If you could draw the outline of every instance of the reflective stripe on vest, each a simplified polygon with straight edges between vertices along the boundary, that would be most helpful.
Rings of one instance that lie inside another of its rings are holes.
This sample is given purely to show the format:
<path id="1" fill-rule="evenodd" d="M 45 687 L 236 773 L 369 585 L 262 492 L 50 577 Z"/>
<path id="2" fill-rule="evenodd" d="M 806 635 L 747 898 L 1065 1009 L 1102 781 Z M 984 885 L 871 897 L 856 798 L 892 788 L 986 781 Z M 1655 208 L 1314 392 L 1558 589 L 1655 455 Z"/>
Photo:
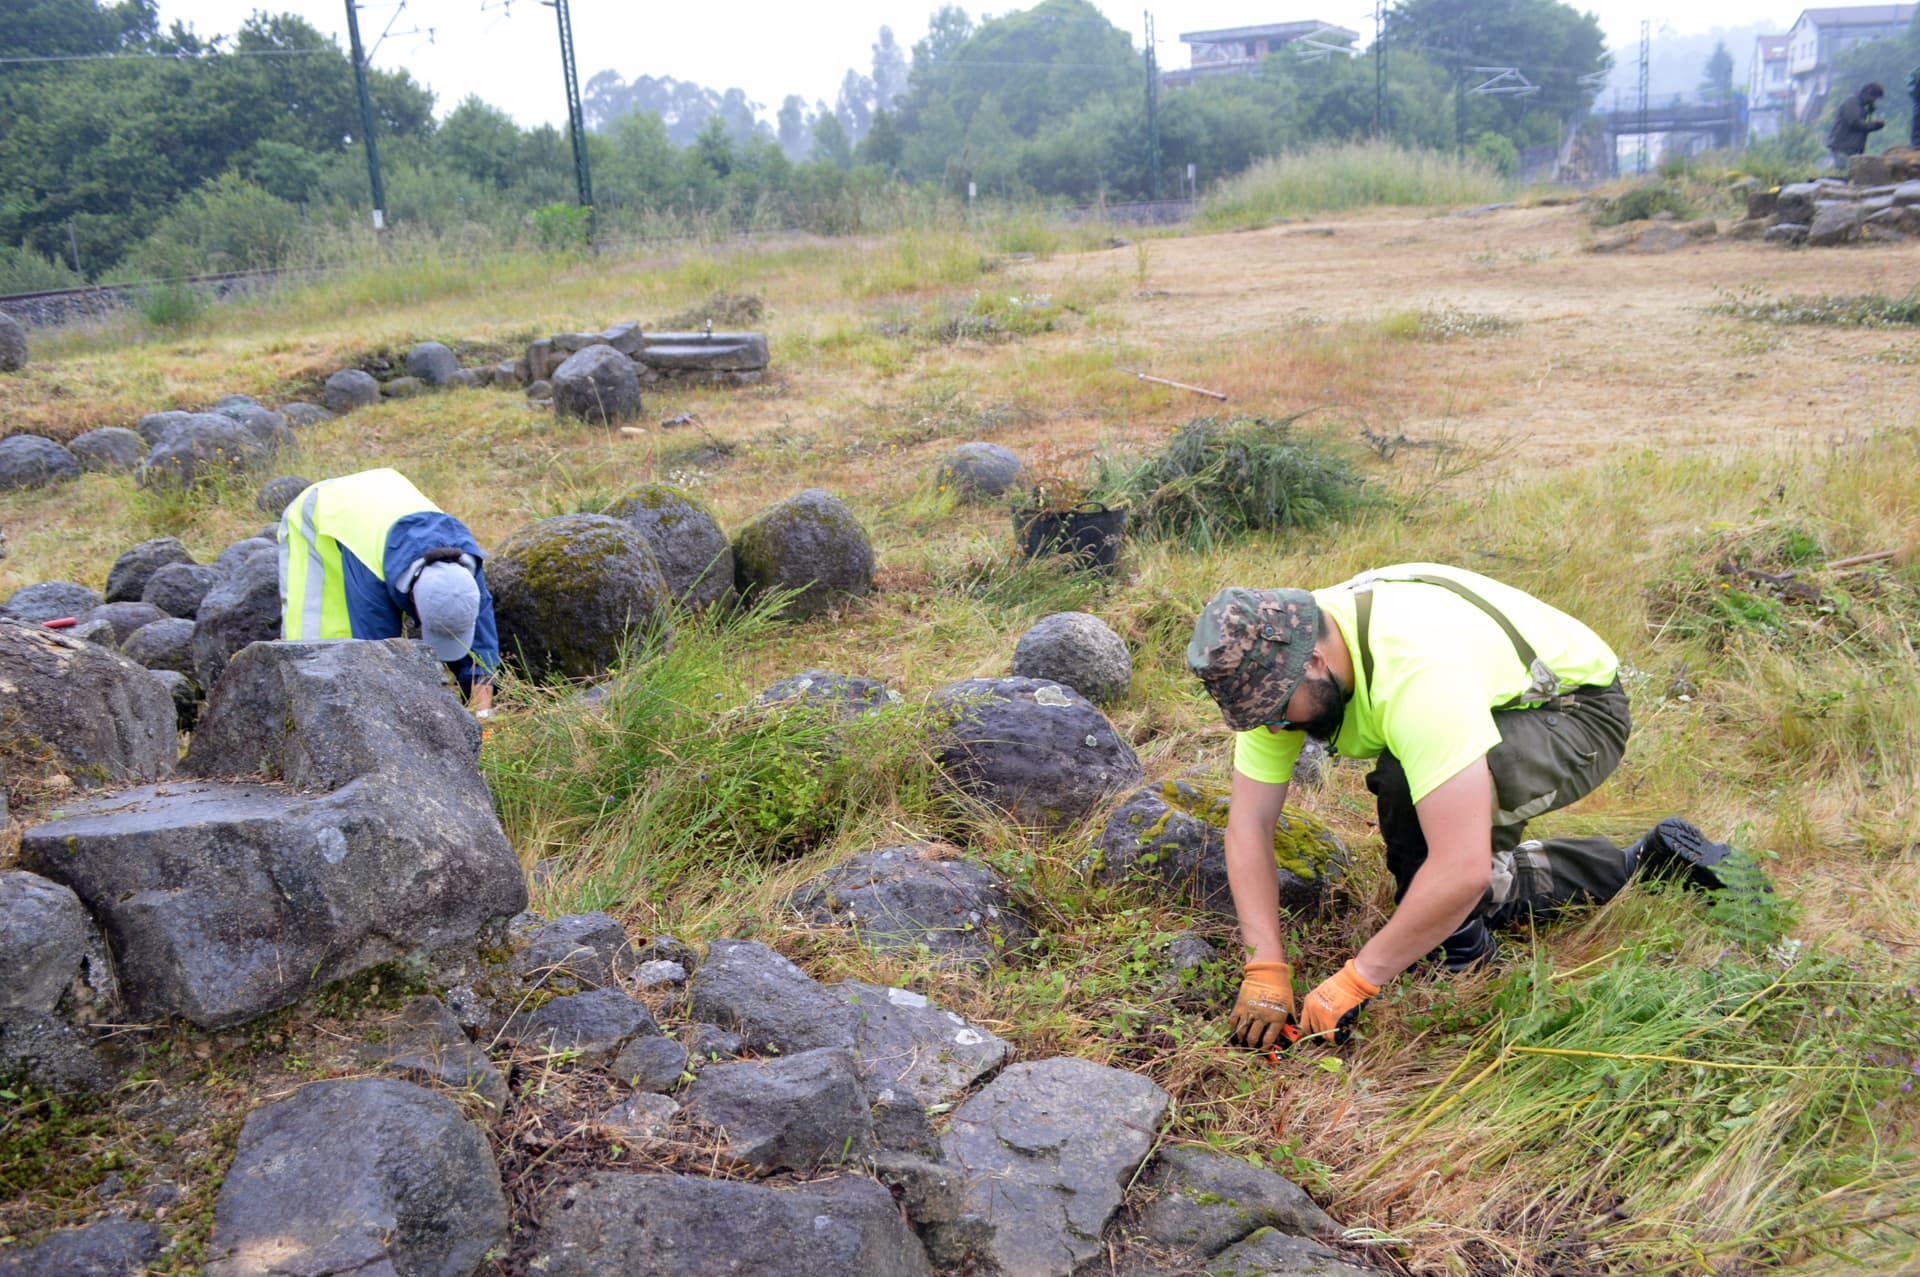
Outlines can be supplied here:
<path id="1" fill-rule="evenodd" d="M 341 558 L 342 546 L 378 578 L 385 581 L 386 540 L 394 524 L 406 515 L 440 510 L 398 472 L 383 468 L 314 483 L 285 509 L 280 526 L 283 616 L 282 637 L 306 640 L 353 638 Z"/>

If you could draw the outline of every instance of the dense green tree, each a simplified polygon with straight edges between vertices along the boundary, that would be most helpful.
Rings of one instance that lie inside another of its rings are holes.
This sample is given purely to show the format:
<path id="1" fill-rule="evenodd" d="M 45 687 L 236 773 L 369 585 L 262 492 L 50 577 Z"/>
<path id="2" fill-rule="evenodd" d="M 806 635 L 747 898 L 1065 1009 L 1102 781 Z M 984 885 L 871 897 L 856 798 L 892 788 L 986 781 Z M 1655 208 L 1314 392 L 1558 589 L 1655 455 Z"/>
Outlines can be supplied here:
<path id="1" fill-rule="evenodd" d="M 875 88 L 872 80 L 850 68 L 843 78 L 834 112 L 853 143 L 857 144 L 866 134 L 870 126 L 875 103 Z"/>
<path id="2" fill-rule="evenodd" d="M 812 159 L 827 162 L 843 170 L 850 169 L 852 162 L 852 146 L 846 130 L 833 112 L 823 112 L 814 119 L 812 133 Z"/>
<path id="3" fill-rule="evenodd" d="M 876 110 L 889 110 L 908 88 L 908 68 L 905 54 L 896 42 L 890 27 L 882 24 L 871 50 L 870 76 L 873 86 Z"/>
<path id="4" fill-rule="evenodd" d="M 93 0 L 10 0 L 0 7 L 0 57 L 71 57 L 142 49 L 160 37 L 155 0 L 129 0 L 111 7 L 101 6 Z M 18 68 L 9 67 L 8 75 L 19 74 Z"/>
<path id="5" fill-rule="evenodd" d="M 1703 68 L 1699 92 L 1702 99 L 1709 102 L 1722 102 L 1731 100 L 1734 92 L 1733 82 L 1734 68 L 1732 56 L 1724 41 L 1718 41 Z"/>
<path id="6" fill-rule="evenodd" d="M 1034 8 L 987 21 L 944 56 L 916 62 L 905 111 L 918 115 L 935 98 L 946 98 L 963 124 L 971 121 L 982 100 L 992 95 L 1016 136 L 1031 139 L 1046 123 L 1056 123 L 1079 105 L 1102 94 L 1135 90 L 1144 86 L 1144 64 L 1125 33 L 1116 28 L 1088 0 L 1042 0 Z"/>
<path id="7" fill-rule="evenodd" d="M 1598 19 L 1557 0 L 1401 0 L 1388 11 L 1387 34 L 1390 49 L 1415 53 L 1443 67 L 1471 88 L 1472 67 L 1513 67 L 1539 90 L 1531 95 L 1480 96 L 1469 106 L 1468 133 L 1488 129 L 1504 133 L 1520 147 L 1558 139 L 1567 121 L 1586 111 L 1596 92 L 1582 79 L 1604 71 L 1612 64 Z"/>
<path id="8" fill-rule="evenodd" d="M 25 73 L 0 75 L 0 119 L 7 121 L 0 162 L 0 240 L 65 258 L 75 242 L 89 274 L 111 268 L 178 200 L 231 170 L 253 172 L 277 185 L 283 198 L 312 185 L 314 166 L 299 164 L 284 147 L 309 152 L 319 166 L 356 145 L 360 126 L 350 63 L 343 52 L 300 18 L 256 13 L 233 38 L 234 50 L 249 56 L 228 56 L 178 30 L 163 36 L 154 31 L 150 10 L 134 5 L 107 10 L 101 29 L 140 45 L 133 53 L 193 52 L 194 56 L 144 56 L 30 66 Z M 398 137 L 423 137 L 431 128 L 431 95 L 404 73 L 374 72 L 370 86 L 383 127 Z M 74 5 L 44 4 L 37 13 L 56 12 L 64 24 L 50 33 L 15 24 L 13 39 L 74 40 Z"/>
<path id="9" fill-rule="evenodd" d="M 928 34 L 913 45 L 910 75 L 922 73 L 946 60 L 973 35 L 973 23 L 963 8 L 947 3 L 930 15 Z"/>
<path id="10" fill-rule="evenodd" d="M 875 166 L 890 175 L 899 172 L 904 153 L 902 139 L 891 111 L 882 108 L 875 113 L 869 131 L 855 149 L 855 159 L 859 164 Z"/>
<path id="11" fill-rule="evenodd" d="M 435 146 L 437 153 L 456 169 L 476 181 L 503 190 L 512 185 L 521 170 L 523 135 L 517 124 L 504 111 L 483 102 L 476 96 L 469 96 L 442 121 L 435 135 Z"/>
<path id="12" fill-rule="evenodd" d="M 805 102 L 798 94 L 790 94 L 783 101 L 777 117 L 777 139 L 784 152 L 791 158 L 802 157 L 808 148 L 810 133 L 807 122 Z"/>

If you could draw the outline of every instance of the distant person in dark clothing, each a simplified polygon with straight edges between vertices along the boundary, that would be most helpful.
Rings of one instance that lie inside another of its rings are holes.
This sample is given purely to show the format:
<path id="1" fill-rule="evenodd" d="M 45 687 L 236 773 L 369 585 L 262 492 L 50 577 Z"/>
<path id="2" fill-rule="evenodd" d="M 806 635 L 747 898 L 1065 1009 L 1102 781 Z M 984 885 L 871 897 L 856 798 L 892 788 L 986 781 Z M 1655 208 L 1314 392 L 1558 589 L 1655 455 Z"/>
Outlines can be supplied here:
<path id="1" fill-rule="evenodd" d="M 1909 76 L 1908 89 L 1912 112 L 1910 119 L 1909 146 L 1920 150 L 1920 66 L 1916 66 Z"/>
<path id="2" fill-rule="evenodd" d="M 1883 127 L 1887 121 L 1874 117 L 1875 105 L 1884 95 L 1884 87 L 1877 82 L 1869 82 L 1855 94 L 1843 99 L 1839 105 L 1827 142 L 1837 167 L 1846 171 L 1850 157 L 1864 154 L 1869 134 Z"/>

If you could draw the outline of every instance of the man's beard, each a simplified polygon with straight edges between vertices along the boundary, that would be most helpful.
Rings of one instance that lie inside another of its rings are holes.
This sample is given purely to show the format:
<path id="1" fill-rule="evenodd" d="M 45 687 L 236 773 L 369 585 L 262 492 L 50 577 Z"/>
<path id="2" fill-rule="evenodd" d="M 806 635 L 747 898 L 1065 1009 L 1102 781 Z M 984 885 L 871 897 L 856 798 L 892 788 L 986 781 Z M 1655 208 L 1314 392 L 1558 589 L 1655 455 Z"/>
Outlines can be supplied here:
<path id="1" fill-rule="evenodd" d="M 1303 677 L 1301 686 L 1308 694 L 1311 710 L 1307 717 L 1289 721 L 1289 725 L 1323 744 L 1331 745 L 1341 728 L 1350 695 L 1343 691 L 1331 674 L 1317 678 Z"/>

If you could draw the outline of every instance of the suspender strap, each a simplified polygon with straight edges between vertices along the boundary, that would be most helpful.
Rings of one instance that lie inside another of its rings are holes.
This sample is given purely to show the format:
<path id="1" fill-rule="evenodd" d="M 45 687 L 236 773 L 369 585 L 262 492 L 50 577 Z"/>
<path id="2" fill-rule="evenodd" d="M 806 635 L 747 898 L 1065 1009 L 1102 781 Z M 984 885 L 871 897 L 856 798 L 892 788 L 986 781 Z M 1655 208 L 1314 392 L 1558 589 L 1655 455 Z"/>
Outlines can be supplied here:
<path id="1" fill-rule="evenodd" d="M 1496 623 L 1510 640 L 1521 663 L 1534 678 L 1528 689 L 1498 709 L 1512 709 L 1531 701 L 1550 700 L 1558 695 L 1560 683 L 1558 676 L 1538 658 L 1537 652 L 1504 614 L 1464 584 L 1434 574 L 1412 573 L 1403 576 L 1377 577 L 1365 573 L 1354 585 L 1357 626 L 1363 673 L 1370 696 L 1372 692 L 1374 665 L 1369 636 L 1374 584 L 1380 580 L 1431 585 L 1446 589 L 1474 605 Z"/>

